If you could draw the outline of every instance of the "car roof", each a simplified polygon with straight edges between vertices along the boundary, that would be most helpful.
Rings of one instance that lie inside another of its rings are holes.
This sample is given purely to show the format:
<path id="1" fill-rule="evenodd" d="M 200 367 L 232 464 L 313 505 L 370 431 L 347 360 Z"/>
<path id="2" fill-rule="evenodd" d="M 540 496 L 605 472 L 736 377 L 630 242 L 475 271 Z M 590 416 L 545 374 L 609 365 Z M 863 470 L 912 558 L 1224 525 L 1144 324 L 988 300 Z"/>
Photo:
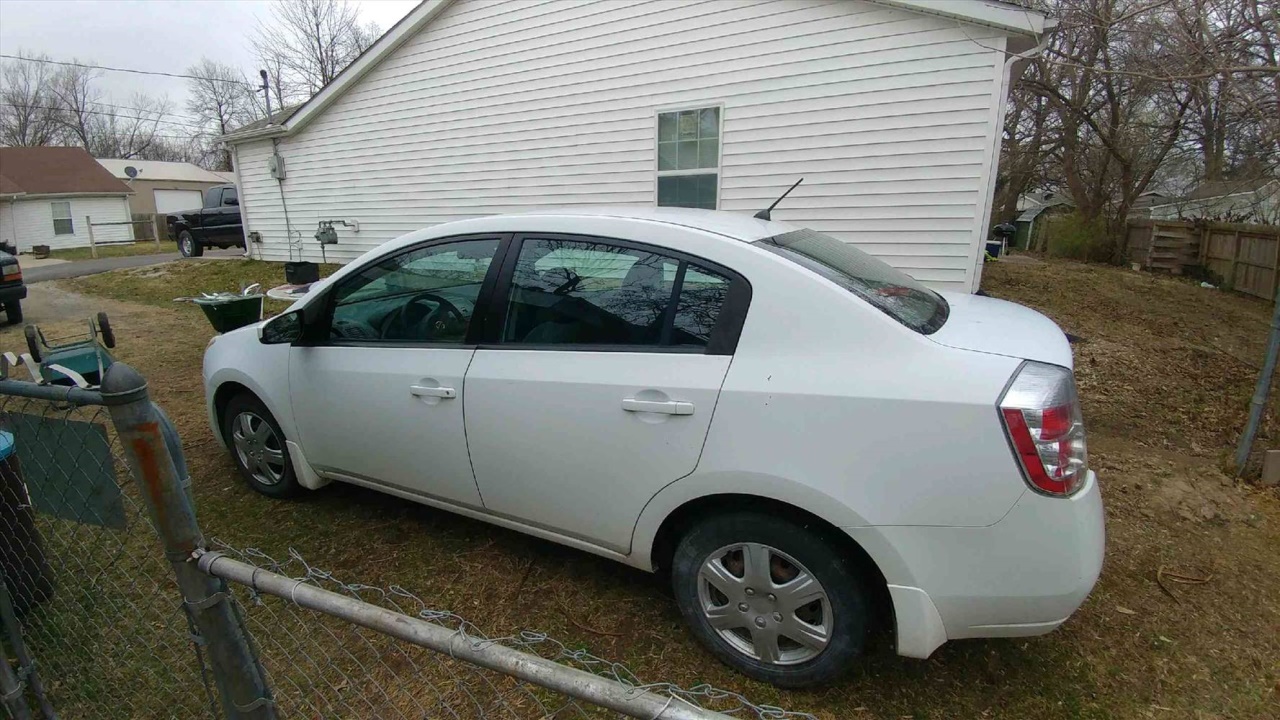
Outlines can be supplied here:
<path id="1" fill-rule="evenodd" d="M 661 223 L 701 230 L 737 240 L 751 242 L 795 230 L 795 226 L 775 221 L 760 220 L 744 212 L 737 212 L 683 208 L 634 206 L 591 206 L 583 207 L 552 208 L 459 221 L 448 225 L 466 225 L 472 230 L 492 224 L 494 230 L 505 229 L 513 219 L 529 217 L 552 217 L 561 218 L 588 217 Z M 436 230 L 443 230 L 446 226 L 437 226 Z"/>

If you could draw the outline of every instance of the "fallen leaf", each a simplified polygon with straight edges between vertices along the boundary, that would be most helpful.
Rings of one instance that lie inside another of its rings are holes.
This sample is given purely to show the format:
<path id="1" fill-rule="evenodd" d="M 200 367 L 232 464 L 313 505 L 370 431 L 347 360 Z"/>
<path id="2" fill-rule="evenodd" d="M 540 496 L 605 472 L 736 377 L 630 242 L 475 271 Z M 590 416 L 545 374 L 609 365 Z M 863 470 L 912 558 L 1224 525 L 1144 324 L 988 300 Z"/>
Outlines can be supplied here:
<path id="1" fill-rule="evenodd" d="M 1137 615 L 1137 612 L 1133 610 L 1126 607 L 1117 605 L 1115 609 L 1118 612 L 1125 615 Z"/>

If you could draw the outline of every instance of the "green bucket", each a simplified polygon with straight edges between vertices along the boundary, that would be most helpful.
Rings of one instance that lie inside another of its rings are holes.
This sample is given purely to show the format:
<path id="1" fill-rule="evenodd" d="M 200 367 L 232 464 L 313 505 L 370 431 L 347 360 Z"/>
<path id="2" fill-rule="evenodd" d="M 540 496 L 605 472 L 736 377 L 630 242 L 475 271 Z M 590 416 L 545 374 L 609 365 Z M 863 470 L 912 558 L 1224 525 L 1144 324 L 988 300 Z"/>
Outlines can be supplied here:
<path id="1" fill-rule="evenodd" d="M 200 307 L 215 330 L 221 334 L 256 322 L 262 319 L 263 295 L 226 295 L 224 296 L 194 298 L 194 302 Z"/>

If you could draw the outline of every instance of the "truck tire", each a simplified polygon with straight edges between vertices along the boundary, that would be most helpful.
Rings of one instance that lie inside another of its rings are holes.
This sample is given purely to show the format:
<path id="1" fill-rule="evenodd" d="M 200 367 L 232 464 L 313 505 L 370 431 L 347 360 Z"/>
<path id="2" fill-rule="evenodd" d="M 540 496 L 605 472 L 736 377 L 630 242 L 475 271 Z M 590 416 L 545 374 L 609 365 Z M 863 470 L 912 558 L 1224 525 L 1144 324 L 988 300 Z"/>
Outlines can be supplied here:
<path id="1" fill-rule="evenodd" d="M 198 240 L 194 239 L 189 231 L 184 230 L 180 232 L 178 239 L 178 245 L 180 253 L 183 257 L 189 258 L 194 257 L 202 257 L 204 249 L 203 246 Z"/>
<path id="2" fill-rule="evenodd" d="M 8 324 L 13 325 L 21 323 L 23 319 L 23 315 L 20 300 L 15 300 L 4 304 L 4 308 Z"/>

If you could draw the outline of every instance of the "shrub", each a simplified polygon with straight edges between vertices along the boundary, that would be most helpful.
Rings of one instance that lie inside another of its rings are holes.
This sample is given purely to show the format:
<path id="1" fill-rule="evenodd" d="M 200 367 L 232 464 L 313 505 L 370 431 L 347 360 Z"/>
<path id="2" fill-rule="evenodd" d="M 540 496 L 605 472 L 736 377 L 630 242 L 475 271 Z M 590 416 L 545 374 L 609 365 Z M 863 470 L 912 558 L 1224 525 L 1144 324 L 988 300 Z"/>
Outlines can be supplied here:
<path id="1" fill-rule="evenodd" d="M 1086 261 L 1111 261 L 1115 245 L 1102 218 L 1089 220 L 1075 213 L 1048 218 L 1045 229 L 1047 238 L 1046 249 L 1050 256 Z"/>

